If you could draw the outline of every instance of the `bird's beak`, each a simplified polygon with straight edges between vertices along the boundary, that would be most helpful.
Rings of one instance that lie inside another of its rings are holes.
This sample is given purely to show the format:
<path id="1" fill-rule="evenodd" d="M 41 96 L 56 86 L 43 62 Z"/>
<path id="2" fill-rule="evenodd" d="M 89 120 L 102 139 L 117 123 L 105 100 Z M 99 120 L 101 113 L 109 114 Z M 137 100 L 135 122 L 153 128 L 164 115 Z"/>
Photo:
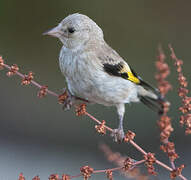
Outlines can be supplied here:
<path id="1" fill-rule="evenodd" d="M 43 35 L 49 35 L 55 37 L 60 37 L 62 33 L 60 30 L 60 27 L 58 26 L 56 27 L 51 29 L 43 33 Z"/>

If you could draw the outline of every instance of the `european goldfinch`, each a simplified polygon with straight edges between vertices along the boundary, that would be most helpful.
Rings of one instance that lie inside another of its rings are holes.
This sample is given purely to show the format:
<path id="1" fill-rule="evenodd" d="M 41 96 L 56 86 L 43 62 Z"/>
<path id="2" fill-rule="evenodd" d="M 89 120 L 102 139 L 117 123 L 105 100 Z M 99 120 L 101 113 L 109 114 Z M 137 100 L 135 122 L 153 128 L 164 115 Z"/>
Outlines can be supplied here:
<path id="1" fill-rule="evenodd" d="M 153 88 L 147 83 L 142 80 L 131 68 L 123 58 L 105 42 L 102 29 L 91 19 L 88 16 L 76 13 L 66 17 L 54 28 L 44 33 L 46 35 L 50 35 L 58 38 L 64 44 L 60 52 L 59 63 L 61 71 L 66 79 L 69 91 L 73 95 L 85 99 L 92 103 L 96 103 L 108 106 L 116 106 L 119 119 L 119 127 L 115 131 L 115 140 L 122 141 L 124 137 L 123 123 L 123 119 L 125 111 L 125 104 L 133 102 L 142 102 L 152 109 L 156 111 L 160 114 L 163 112 L 163 100 L 157 89 Z"/>

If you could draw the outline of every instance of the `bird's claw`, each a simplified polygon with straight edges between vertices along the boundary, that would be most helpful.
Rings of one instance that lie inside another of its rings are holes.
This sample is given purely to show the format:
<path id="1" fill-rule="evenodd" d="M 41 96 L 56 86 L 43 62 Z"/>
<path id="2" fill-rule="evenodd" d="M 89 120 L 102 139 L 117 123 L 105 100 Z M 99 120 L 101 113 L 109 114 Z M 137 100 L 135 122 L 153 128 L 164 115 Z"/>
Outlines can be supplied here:
<path id="1" fill-rule="evenodd" d="M 114 129 L 112 133 L 111 134 L 111 135 L 114 139 L 115 142 L 117 142 L 121 143 L 124 139 L 125 136 L 124 133 L 123 129 L 119 129 L 121 128 L 117 129 Z"/>
<path id="2" fill-rule="evenodd" d="M 70 110 L 73 104 L 74 104 L 75 98 L 69 91 L 65 89 L 66 94 L 67 92 L 67 97 L 63 103 L 63 110 Z"/>

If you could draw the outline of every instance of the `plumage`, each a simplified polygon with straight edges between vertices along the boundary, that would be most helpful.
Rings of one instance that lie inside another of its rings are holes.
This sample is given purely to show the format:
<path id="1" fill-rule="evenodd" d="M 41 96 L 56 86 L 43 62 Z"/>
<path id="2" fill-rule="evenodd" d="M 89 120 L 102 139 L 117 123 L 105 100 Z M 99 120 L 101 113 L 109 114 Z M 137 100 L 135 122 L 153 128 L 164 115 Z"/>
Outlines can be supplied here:
<path id="1" fill-rule="evenodd" d="M 122 57 L 105 42 L 102 29 L 92 20 L 88 17 L 84 15 L 76 13 L 68 16 L 56 27 L 44 34 L 47 34 L 59 38 L 63 44 L 59 58 L 59 62 L 60 68 L 66 79 L 70 93 L 74 96 L 77 96 L 86 99 L 91 102 L 101 104 L 107 106 L 116 106 L 119 118 L 119 125 L 115 135 L 115 140 L 122 140 L 124 136 L 123 125 L 123 119 L 125 111 L 125 104 L 133 102 L 142 102 L 149 107 L 154 110 L 162 114 L 162 108 L 163 100 L 157 90 L 141 79 Z"/>
<path id="2" fill-rule="evenodd" d="M 140 82 L 139 78 L 134 75 L 128 66 L 128 65 L 122 62 L 119 63 L 114 65 L 112 64 L 104 63 L 103 65 L 104 69 L 108 74 L 116 76 L 121 77 L 132 82 L 136 84 L 140 84 Z"/>

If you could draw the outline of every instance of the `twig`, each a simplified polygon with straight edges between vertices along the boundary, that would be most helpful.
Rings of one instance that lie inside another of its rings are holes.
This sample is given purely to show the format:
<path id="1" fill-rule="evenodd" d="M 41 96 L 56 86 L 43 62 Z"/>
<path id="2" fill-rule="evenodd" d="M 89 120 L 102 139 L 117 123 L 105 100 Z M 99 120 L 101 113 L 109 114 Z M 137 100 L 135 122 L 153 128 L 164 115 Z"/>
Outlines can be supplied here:
<path id="1" fill-rule="evenodd" d="M 169 43 L 169 47 L 171 52 L 171 59 L 175 62 L 174 65 L 176 66 L 178 75 L 178 81 L 180 86 L 178 92 L 178 94 L 182 101 L 182 105 L 179 109 L 179 110 L 182 114 L 179 121 L 181 126 L 185 125 L 186 127 L 185 133 L 186 135 L 191 134 L 191 101 L 191 97 L 190 97 L 187 95 L 189 91 L 187 88 L 188 84 L 188 83 L 185 76 L 183 74 L 182 69 L 183 61 L 177 57 L 172 46 Z"/>
<path id="2" fill-rule="evenodd" d="M 32 73 L 27 75 L 24 75 L 18 71 L 19 69 L 17 65 L 10 66 L 4 63 L 4 61 L 2 57 L 0 57 L 0 69 L 5 68 L 9 69 L 8 76 L 16 74 L 22 78 L 22 83 L 23 81 L 25 82 L 21 84 L 27 85 L 31 83 L 40 89 L 45 86 L 40 85 L 40 84 L 33 80 L 33 75 Z M 156 159 L 155 161 L 155 156 L 154 158 L 153 156 L 154 160 L 149 158 L 149 156 L 154 154 L 150 153 L 148 153 L 139 146 L 133 141 L 133 139 L 135 135 L 131 131 L 127 131 L 129 132 L 126 134 L 127 143 L 128 142 L 135 148 L 143 154 L 145 158 L 148 158 L 147 160 L 147 164 L 148 172 L 150 167 L 152 169 L 153 167 L 150 161 L 152 161 L 163 167 L 169 171 L 172 172 L 172 170 L 171 168 L 160 161 Z M 83 104 L 83 106 L 79 107 L 78 111 L 79 115 L 83 115 L 81 114 L 87 115 L 91 119 L 100 125 L 103 124 L 97 119 L 87 112 L 85 108 Z M 86 180 L 93 172 L 93 170 L 87 166 L 88 167 L 84 167 L 84 175 L 83 173 L 84 178 L 87 176 Z M 45 91 L 49 94 L 51 95 L 59 98 L 60 95 L 52 91 L 48 90 L 48 88 L 46 88 Z M 102 126 L 108 130 L 108 131 L 113 132 L 113 129 L 105 125 Z M 186 178 L 180 174 L 182 173 L 180 172 L 177 174 L 181 179 L 186 180 Z M 79 177 L 79 175 L 75 176 L 71 176 L 74 178 L 75 177 Z M 178 172 L 174 171 L 175 172 L 174 174 Z M 151 173 L 153 172 L 155 171 L 151 171 Z M 88 174 L 87 172 L 88 170 Z M 99 172 L 98 170 L 97 172 Z M 45 94 L 46 96 L 46 93 Z"/>

